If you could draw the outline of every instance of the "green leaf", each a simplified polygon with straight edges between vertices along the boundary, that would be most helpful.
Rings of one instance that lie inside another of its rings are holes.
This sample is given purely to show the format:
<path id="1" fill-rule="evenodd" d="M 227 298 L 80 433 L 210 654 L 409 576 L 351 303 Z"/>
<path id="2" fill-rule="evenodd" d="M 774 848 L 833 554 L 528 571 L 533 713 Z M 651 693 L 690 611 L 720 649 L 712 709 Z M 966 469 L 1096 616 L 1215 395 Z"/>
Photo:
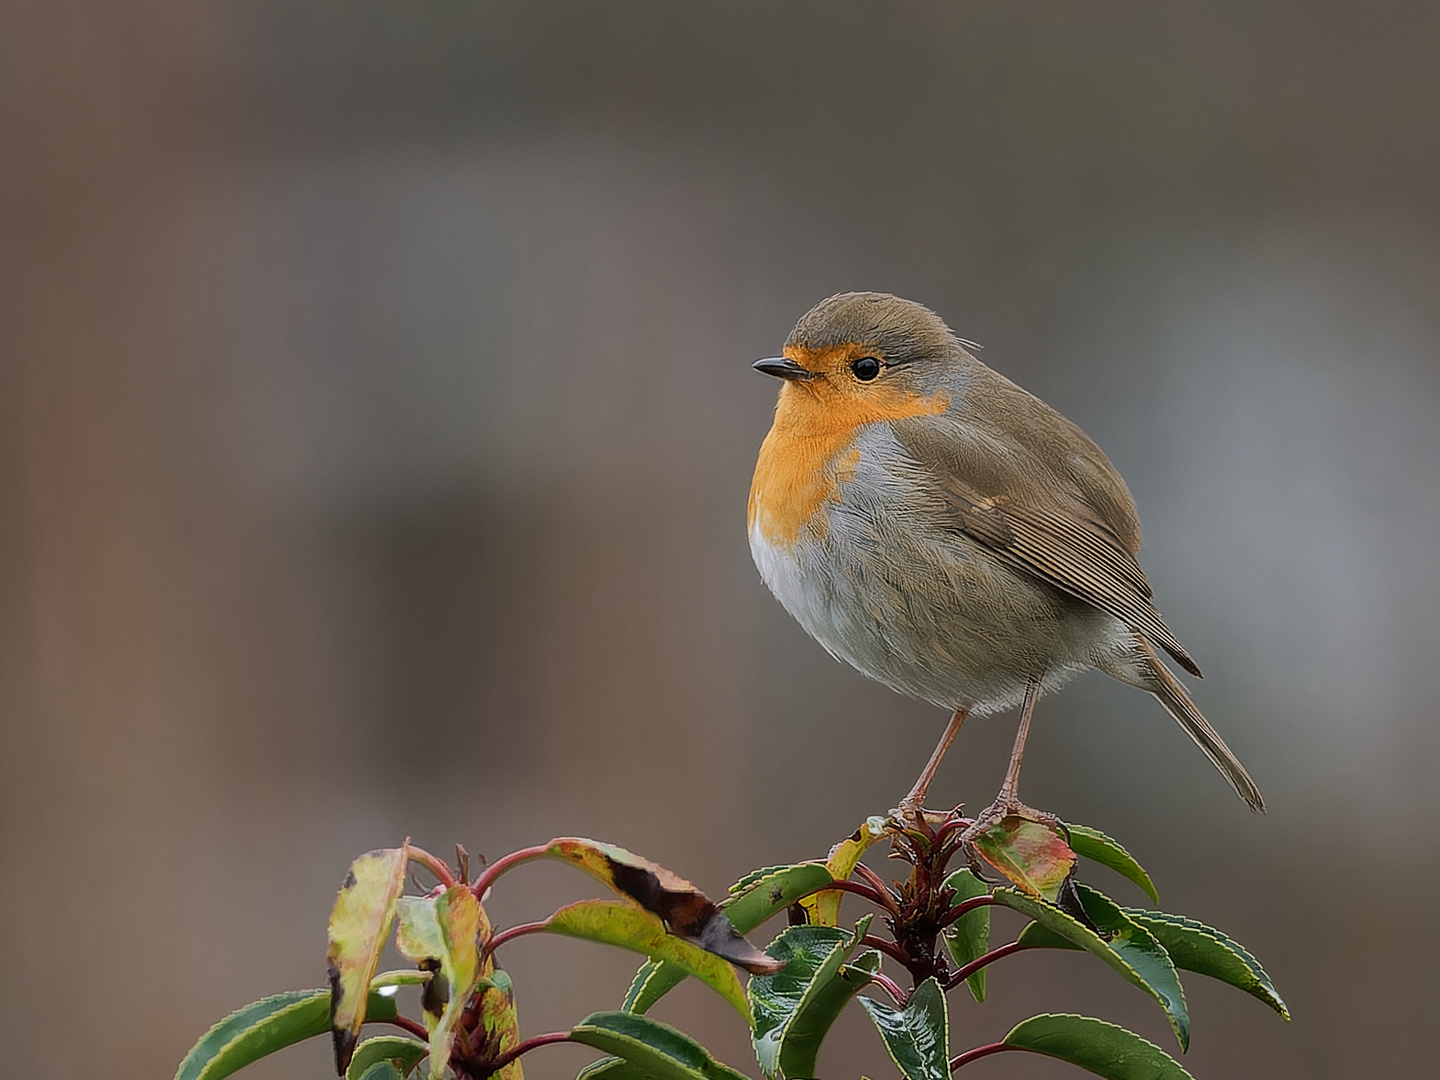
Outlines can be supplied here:
<path id="1" fill-rule="evenodd" d="M 767 953 L 784 963 L 783 969 L 774 975 L 756 977 L 751 980 L 748 990 L 754 1013 L 753 1042 L 758 1061 L 766 1075 L 773 1078 L 781 1071 L 793 1024 L 823 989 L 836 977 L 860 935 L 828 927 L 804 925 L 788 927 L 767 948 Z M 787 1076 L 808 1076 L 812 1074 L 815 1047 L 807 1055 L 797 1049 L 791 1056 L 808 1057 L 811 1066 L 797 1071 L 793 1066 L 784 1070 Z"/>
<path id="2" fill-rule="evenodd" d="M 816 1059 L 824 1039 L 844 1008 L 871 980 L 881 967 L 881 955 L 878 950 L 864 950 L 840 967 L 835 977 L 815 989 L 791 1023 L 781 1050 L 780 1068 L 785 1077 L 804 1078 L 816 1076 Z"/>
<path id="3" fill-rule="evenodd" d="M 486 919 L 480 904 L 466 885 L 456 885 L 433 897 L 402 897 L 398 903 L 399 925 L 395 939 L 401 954 L 436 971 L 422 998 L 426 1022 L 430 1035 L 430 1080 L 440 1080 L 449 1062 L 452 1034 L 482 977 L 479 938 Z"/>
<path id="4" fill-rule="evenodd" d="M 1262 966 L 1245 948 L 1221 932 L 1202 923 L 1178 915 L 1126 907 L 1121 910 L 1133 921 L 1152 933 L 1166 950 L 1177 968 L 1196 972 L 1236 986 L 1265 1003 L 1286 1020 L 1291 1020 L 1288 1010 Z"/>
<path id="5" fill-rule="evenodd" d="M 1077 1066 L 1109 1080 L 1193 1080 L 1190 1073 L 1159 1047 L 1123 1028 L 1097 1019 L 1067 1014 L 1042 1014 L 1023 1021 L 1010 1031 L 1003 1041 L 1004 1045 L 1053 1057 Z"/>
<path id="6" fill-rule="evenodd" d="M 742 933 L 748 933 L 804 896 L 832 882 L 834 878 L 823 863 L 804 863 L 775 869 L 752 882 L 748 887 L 733 894 L 721 906 L 737 930 Z"/>
<path id="7" fill-rule="evenodd" d="M 906 1080 L 951 1080 L 948 1043 L 948 1017 L 945 998 L 937 980 L 932 975 L 917 986 L 903 1010 L 864 996 L 858 998 L 879 1030 L 888 1051 Z"/>
<path id="8" fill-rule="evenodd" d="M 331 1023 L 337 1072 L 345 1072 L 365 1018 L 366 991 L 374 974 L 395 915 L 397 901 L 403 889 L 409 842 L 399 848 L 373 851 L 353 861 L 336 899 L 329 921 L 327 961 L 332 998 Z"/>
<path id="9" fill-rule="evenodd" d="M 1079 884 L 1077 889 L 1087 914 L 1105 936 L 1101 936 L 1058 908 L 1008 888 L 996 888 L 992 894 L 996 900 L 1032 918 L 1041 930 L 1032 933 L 1032 927 L 1027 927 L 1017 940 L 1026 947 L 1050 947 L 1057 936 L 1070 944 L 1090 952 L 1157 1001 L 1166 1012 L 1182 1049 L 1189 1046 L 1189 1019 L 1182 988 L 1169 955 L 1149 931 L 1130 920 L 1113 902 L 1094 890 Z"/>
<path id="10" fill-rule="evenodd" d="M 1062 885 L 1074 870 L 1076 854 L 1066 842 L 1059 828 L 1051 823 L 1015 814 L 1008 814 L 978 834 L 970 842 L 975 851 L 1010 881 L 1026 893 L 1053 903 L 1058 899 Z"/>
<path id="11" fill-rule="evenodd" d="M 642 1069 L 633 1063 L 617 1057 L 603 1057 L 583 1067 L 577 1075 L 576 1080 L 647 1080 L 647 1075 Z"/>
<path id="12" fill-rule="evenodd" d="M 887 823 L 883 816 L 871 816 L 849 837 L 833 846 L 824 865 L 835 881 L 848 879 L 866 850 L 886 833 Z M 801 901 L 807 912 L 809 924 L 834 927 L 838 925 L 840 906 L 843 896 L 839 890 L 818 893 Z"/>
<path id="13" fill-rule="evenodd" d="M 623 947 L 678 966 L 686 974 L 693 975 L 709 985 L 734 1006 L 749 1025 L 752 1020 L 750 1007 L 734 969 L 728 962 L 685 939 L 670 934 L 657 916 L 630 903 L 593 900 L 576 903 L 562 908 L 545 923 L 547 931 Z"/>
<path id="14" fill-rule="evenodd" d="M 990 926 L 990 911 L 988 906 L 981 906 L 965 914 L 943 932 L 943 938 L 949 955 L 958 967 L 963 967 L 989 952 Z M 969 867 L 952 872 L 947 878 L 943 886 L 954 891 L 952 903 L 957 905 L 965 901 L 989 894 L 989 887 Z M 967 986 L 977 1002 L 984 1002 L 986 969 L 982 967 L 967 978 Z"/>
<path id="15" fill-rule="evenodd" d="M 779 912 L 785 910 L 799 898 L 831 882 L 831 874 L 822 863 L 805 863 L 768 869 L 745 877 L 732 890 L 732 895 L 720 904 L 738 933 L 748 933 Z M 679 966 L 651 960 L 641 967 L 631 984 L 622 1008 L 626 1011 L 642 1014 L 686 977 L 687 972 Z"/>
<path id="16" fill-rule="evenodd" d="M 331 993 L 328 989 L 282 993 L 257 1001 L 229 1015 L 214 1026 L 199 1040 L 182 1061 L 175 1075 L 175 1080 L 221 1080 L 254 1061 L 300 1041 L 323 1034 L 330 1029 Z M 387 1020 L 396 1017 L 395 1002 L 390 998 L 372 992 L 368 997 L 366 1012 L 371 1020 Z"/>
<path id="17" fill-rule="evenodd" d="M 796 865 L 805 865 L 803 864 L 781 864 L 772 866 L 758 868 L 747 873 L 730 886 L 727 891 L 730 896 L 734 896 L 746 891 L 762 879 L 781 871 L 791 869 Z"/>
<path id="18" fill-rule="evenodd" d="M 1066 823 L 1070 838 L 1070 847 L 1079 855 L 1114 870 L 1131 881 L 1143 890 L 1156 905 L 1160 904 L 1158 893 L 1149 875 L 1122 845 L 1098 830 Z"/>
<path id="19" fill-rule="evenodd" d="M 643 1014 L 657 1001 L 682 981 L 688 974 L 680 966 L 651 959 L 647 959 L 638 970 L 628 990 L 622 1005 L 622 1011 Z"/>
<path id="20" fill-rule="evenodd" d="M 747 1080 L 742 1074 L 715 1060 L 701 1045 L 675 1029 L 650 1018 L 620 1011 L 593 1013 L 571 1030 L 571 1039 L 626 1061 L 635 1071 L 621 1071 L 607 1062 L 599 1063 L 596 1070 L 612 1080 L 618 1076 L 635 1077 L 643 1076 L 648 1080 Z M 593 1078 L 594 1072 L 583 1074 Z"/>
<path id="21" fill-rule="evenodd" d="M 357 1075 L 356 1080 L 404 1080 L 404 1074 L 391 1061 L 379 1061 L 371 1064 L 363 1073 Z"/>
<path id="22" fill-rule="evenodd" d="M 402 1077 L 429 1053 L 427 1044 L 411 1037 L 386 1035 L 373 1037 L 360 1042 L 356 1048 L 346 1072 L 347 1080 L 365 1080 L 367 1070 L 378 1063 L 391 1063 Z"/>

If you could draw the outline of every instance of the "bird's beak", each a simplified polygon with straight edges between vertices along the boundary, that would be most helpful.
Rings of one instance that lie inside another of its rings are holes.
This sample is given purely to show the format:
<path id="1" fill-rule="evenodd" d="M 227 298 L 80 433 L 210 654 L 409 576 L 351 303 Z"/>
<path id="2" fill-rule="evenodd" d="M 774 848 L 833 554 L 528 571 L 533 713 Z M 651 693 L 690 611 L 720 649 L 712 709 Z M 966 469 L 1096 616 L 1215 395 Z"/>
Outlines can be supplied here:
<path id="1" fill-rule="evenodd" d="M 754 369 L 766 374 L 789 381 L 805 381 L 815 378 L 817 373 L 809 370 L 789 359 L 784 357 L 774 357 L 758 360 L 753 365 Z"/>

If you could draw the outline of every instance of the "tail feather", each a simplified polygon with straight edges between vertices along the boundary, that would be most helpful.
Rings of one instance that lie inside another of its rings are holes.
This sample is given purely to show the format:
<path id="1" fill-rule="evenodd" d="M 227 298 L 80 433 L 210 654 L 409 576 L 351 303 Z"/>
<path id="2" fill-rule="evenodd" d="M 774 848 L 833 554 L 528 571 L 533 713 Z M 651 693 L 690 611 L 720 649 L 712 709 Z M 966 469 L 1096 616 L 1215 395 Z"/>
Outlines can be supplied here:
<path id="1" fill-rule="evenodd" d="M 1137 643 L 1149 676 L 1142 687 L 1152 693 L 1200 747 L 1231 784 L 1237 793 L 1253 810 L 1264 813 L 1266 806 L 1260 790 L 1243 766 L 1195 705 L 1184 688 L 1142 638 Z"/>

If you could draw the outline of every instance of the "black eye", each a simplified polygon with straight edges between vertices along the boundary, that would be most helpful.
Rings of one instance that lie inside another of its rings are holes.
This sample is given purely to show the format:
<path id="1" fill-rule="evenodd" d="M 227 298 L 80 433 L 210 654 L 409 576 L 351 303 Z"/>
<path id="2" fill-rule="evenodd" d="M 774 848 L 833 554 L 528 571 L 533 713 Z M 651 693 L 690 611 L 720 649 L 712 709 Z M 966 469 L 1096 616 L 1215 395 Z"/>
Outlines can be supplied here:
<path id="1" fill-rule="evenodd" d="M 872 357 L 862 357 L 852 362 L 851 369 L 856 378 L 861 381 L 870 381 L 876 378 L 879 374 L 882 366 L 878 360 Z"/>

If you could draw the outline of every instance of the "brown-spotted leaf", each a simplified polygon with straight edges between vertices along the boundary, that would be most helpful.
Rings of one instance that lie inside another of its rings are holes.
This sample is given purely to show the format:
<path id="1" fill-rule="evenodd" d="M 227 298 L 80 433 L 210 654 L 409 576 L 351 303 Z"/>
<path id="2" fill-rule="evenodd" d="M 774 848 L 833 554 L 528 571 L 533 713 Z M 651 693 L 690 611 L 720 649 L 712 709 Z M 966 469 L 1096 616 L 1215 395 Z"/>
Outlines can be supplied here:
<path id="1" fill-rule="evenodd" d="M 1054 903 L 1059 899 L 1062 887 L 1074 868 L 1078 858 L 1066 841 L 1059 826 L 1017 814 L 1009 814 L 972 839 L 973 848 L 1001 874 L 1026 893 Z"/>
<path id="2" fill-rule="evenodd" d="M 588 900 L 561 907 L 546 923 L 546 931 L 623 947 L 660 961 L 667 961 L 711 986 L 736 1008 L 749 1024 L 752 1019 L 750 1007 L 734 968 L 718 956 L 687 939 L 669 933 L 660 918 L 632 903 L 612 901 Z M 780 966 L 772 961 L 772 971 Z"/>
<path id="3" fill-rule="evenodd" d="M 398 903 L 399 925 L 395 942 L 400 952 L 433 974 L 421 998 L 430 1039 L 430 1075 L 433 1080 L 441 1078 L 450 1059 L 452 1035 L 468 1001 L 483 976 L 480 955 L 481 934 L 488 928 L 484 911 L 468 887 L 458 884 L 433 897 L 402 897 Z"/>
<path id="4" fill-rule="evenodd" d="M 479 1005 L 481 1024 L 482 1053 L 485 1060 L 494 1061 L 498 1056 L 511 1050 L 520 1043 L 518 1018 L 514 1002 L 513 984 L 507 972 L 497 970 L 481 983 Z M 521 1061 L 517 1058 L 494 1074 L 501 1080 L 523 1080 Z"/>
<path id="5" fill-rule="evenodd" d="M 345 1074 L 365 1018 L 368 989 L 395 916 L 397 901 L 404 887 L 404 875 L 408 859 L 408 842 L 398 848 L 373 851 L 353 861 L 339 892 L 329 920 L 327 961 L 331 996 L 331 1024 L 337 1073 Z"/>
<path id="6" fill-rule="evenodd" d="M 665 868 L 617 846 L 580 838 L 556 838 L 547 847 L 547 854 L 569 862 L 660 918 L 670 932 L 752 973 L 767 974 L 778 970 L 777 961 L 755 948 L 737 932 L 727 916 L 694 885 Z"/>
<path id="7" fill-rule="evenodd" d="M 884 835 L 887 821 L 882 816 L 871 816 L 854 833 L 831 848 L 825 866 L 835 880 L 845 880 L 851 875 L 866 850 Z M 807 913 L 810 925 L 837 927 L 843 894 L 837 889 L 817 893 L 799 901 Z"/>

